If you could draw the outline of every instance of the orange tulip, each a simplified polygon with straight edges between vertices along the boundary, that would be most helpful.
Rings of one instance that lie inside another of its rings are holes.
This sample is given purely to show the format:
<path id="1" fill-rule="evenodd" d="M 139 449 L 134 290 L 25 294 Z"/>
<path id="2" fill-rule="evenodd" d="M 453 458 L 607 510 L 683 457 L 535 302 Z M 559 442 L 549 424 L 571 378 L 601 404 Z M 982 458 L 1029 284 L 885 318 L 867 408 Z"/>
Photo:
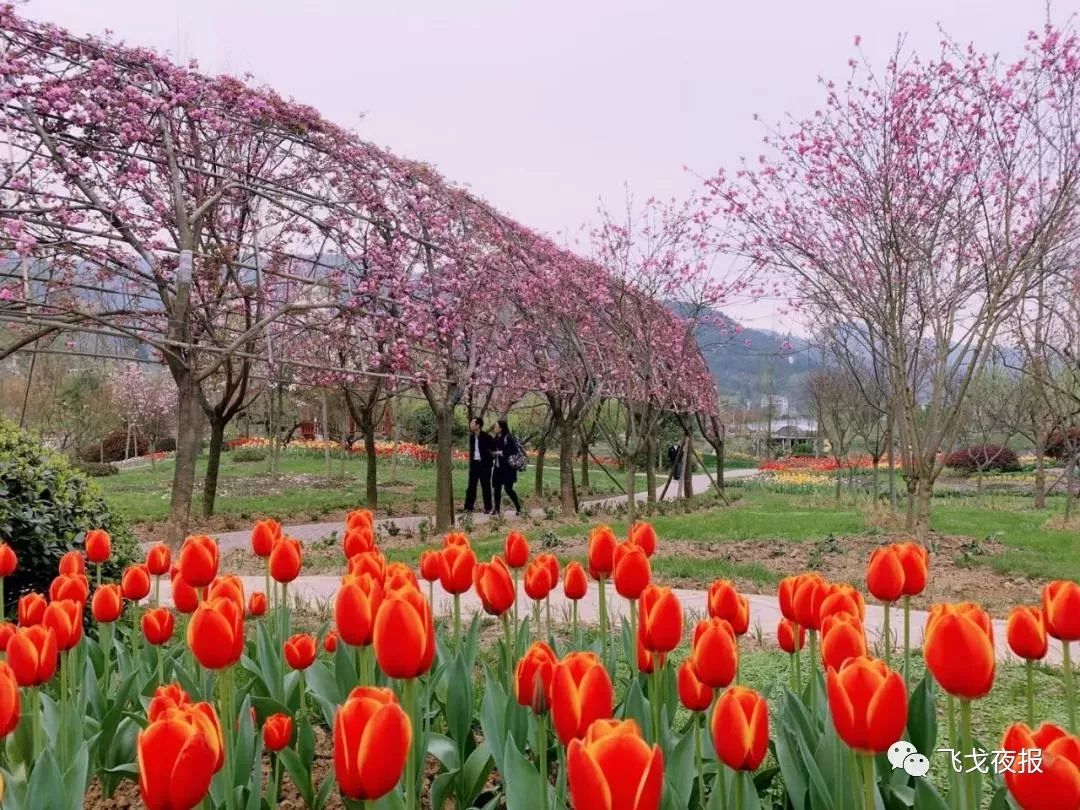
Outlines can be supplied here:
<path id="1" fill-rule="evenodd" d="M 200 601 L 198 592 L 194 587 L 185 581 L 177 568 L 172 572 L 171 583 L 171 591 L 174 607 L 183 614 L 192 614 L 197 608 Z"/>
<path id="2" fill-rule="evenodd" d="M 652 557 L 655 552 L 657 545 L 657 537 L 653 526 L 647 522 L 637 522 L 632 525 L 629 534 L 629 541 L 642 549 L 648 557 Z"/>
<path id="3" fill-rule="evenodd" d="M 407 679 L 417 677 L 430 670 L 435 654 L 435 633 L 431 608 L 427 601 L 419 591 L 413 588 L 401 588 L 387 593 L 379 606 L 374 625 L 373 642 L 377 661 L 384 674 L 391 678 Z"/>
<path id="4" fill-rule="evenodd" d="M 219 549 L 217 543 L 210 537 L 203 535 L 193 535 L 185 539 L 180 551 L 178 565 L 181 575 L 187 583 L 196 588 L 208 587 L 217 575 L 219 560 Z"/>
<path id="5" fill-rule="evenodd" d="M 248 605 L 248 615 L 255 618 L 260 617 L 266 614 L 268 609 L 268 602 L 266 594 L 261 592 L 254 592 L 250 595 Z"/>
<path id="6" fill-rule="evenodd" d="M 591 810 L 658 810 L 662 796 L 664 777 L 663 755 L 658 746 L 651 747 L 643 740 L 639 728 L 633 720 L 618 721 L 603 719 L 592 724 L 583 738 L 573 740 L 567 752 L 567 776 L 573 807 Z"/>
<path id="7" fill-rule="evenodd" d="M 643 591 L 639 602 L 642 639 L 645 648 L 651 652 L 664 654 L 672 652 L 679 644 L 682 638 L 683 622 L 683 612 L 681 603 L 669 588 L 652 585 Z"/>
<path id="8" fill-rule="evenodd" d="M 148 596 L 151 588 L 150 574 L 146 565 L 142 564 L 134 564 L 124 570 L 121 581 L 121 589 L 124 597 L 130 601 L 137 602 Z"/>
<path id="9" fill-rule="evenodd" d="M 541 560 L 535 557 L 525 570 L 524 583 L 524 589 L 527 596 L 534 601 L 542 601 L 548 596 L 554 585 L 551 579 L 550 568 Z"/>
<path id="10" fill-rule="evenodd" d="M 797 622 L 794 604 L 794 597 L 800 583 L 803 575 L 783 577 L 778 585 L 778 600 L 780 609 L 784 618 L 792 622 Z"/>
<path id="11" fill-rule="evenodd" d="M 291 742 L 293 734 L 293 722 L 291 717 L 282 713 L 276 713 L 267 718 L 263 727 L 264 747 L 271 752 L 276 752 L 288 747 Z"/>
<path id="12" fill-rule="evenodd" d="M 169 610 L 163 607 L 158 607 L 146 611 L 141 618 L 142 631 L 146 639 L 151 645 L 158 646 L 168 643 L 172 636 L 174 628 L 174 616 Z"/>
<path id="13" fill-rule="evenodd" d="M 840 612 L 827 617 L 822 625 L 821 645 L 820 652 L 823 663 L 826 668 L 840 669 L 844 662 L 851 658 L 866 656 L 867 650 L 864 627 L 858 617 L 845 612 Z"/>
<path id="14" fill-rule="evenodd" d="M 116 621 L 124 610 L 124 599 L 120 592 L 120 585 L 101 585 L 94 593 L 94 601 L 90 608 L 94 614 L 94 621 L 105 624 Z"/>
<path id="15" fill-rule="evenodd" d="M 651 581 L 651 568 L 648 556 L 640 546 L 627 542 L 616 546 L 613 556 L 613 580 L 617 594 L 629 600 L 637 600 Z"/>
<path id="16" fill-rule="evenodd" d="M 777 632 L 778 642 L 782 650 L 790 655 L 804 648 L 806 641 L 806 632 L 804 628 L 783 617 L 778 624 Z"/>
<path id="17" fill-rule="evenodd" d="M 167 545 L 159 543 L 150 547 L 147 552 L 146 565 L 148 572 L 153 576 L 157 577 L 169 575 L 171 567 L 171 550 Z"/>
<path id="18" fill-rule="evenodd" d="M 801 576 L 797 583 L 793 598 L 794 618 L 799 624 L 811 630 L 820 630 L 820 606 L 829 592 L 829 585 L 820 575 L 813 573 Z"/>
<path id="19" fill-rule="evenodd" d="M 1031 763 L 1021 769 L 1016 763 L 1004 773 L 1005 784 L 1020 810 L 1074 810 L 1080 806 L 1080 738 L 1053 724 L 1045 723 L 1034 732 L 1025 724 L 1017 723 L 1006 730 L 1001 747 L 1003 751 L 1016 752 L 1038 750 L 1042 752 L 1040 767 L 1037 772 Z"/>
<path id="20" fill-rule="evenodd" d="M 6 543 L 0 543 L 0 579 L 9 576 L 17 569 L 17 556 L 12 548 Z"/>
<path id="21" fill-rule="evenodd" d="M 641 629 L 639 626 L 636 639 L 637 659 L 637 668 L 640 673 L 649 675 L 653 674 L 655 667 L 655 659 L 652 653 L 646 650 L 642 641 Z"/>
<path id="22" fill-rule="evenodd" d="M 19 598 L 17 606 L 18 624 L 23 627 L 33 626 L 41 623 L 46 607 L 48 603 L 44 596 L 36 592 L 30 592 Z"/>
<path id="23" fill-rule="evenodd" d="M 83 603 L 73 600 L 60 600 L 51 602 L 47 607 L 43 616 L 42 625 L 54 632 L 58 650 L 63 651 L 71 649 L 77 645 L 82 638 L 83 632 Z"/>
<path id="24" fill-rule="evenodd" d="M 243 606 L 226 597 L 216 597 L 208 600 L 200 605 L 193 615 L 187 629 L 187 642 L 195 657 L 203 667 L 214 670 L 223 669 L 238 662 L 244 650 L 244 617 Z"/>
<path id="25" fill-rule="evenodd" d="M 713 690 L 700 680 L 695 673 L 691 660 L 687 658 L 679 667 L 677 671 L 677 687 L 680 700 L 684 707 L 691 711 L 698 712 L 707 710 L 711 705 L 713 697 Z"/>
<path id="26" fill-rule="evenodd" d="M 89 583 L 86 576 L 82 574 L 60 574 L 51 582 L 49 595 L 51 600 L 55 601 L 68 599 L 84 603 L 89 595 Z"/>
<path id="27" fill-rule="evenodd" d="M 525 566 L 528 561 L 530 549 L 526 538 L 521 534 L 517 532 L 511 532 L 507 534 L 504 543 L 504 555 L 507 565 L 513 569 L 519 569 Z"/>
<path id="28" fill-rule="evenodd" d="M 596 720 L 610 718 L 613 713 L 614 691 L 610 677 L 600 660 L 594 653 L 571 652 L 556 664 L 552 677 L 551 702 L 551 715 L 556 732 L 564 746 L 569 745 L 570 741 L 584 736 L 589 726 Z"/>
<path id="29" fill-rule="evenodd" d="M 284 644 L 284 656 L 290 667 L 296 670 L 304 670 L 313 664 L 317 654 L 315 638 L 309 634 L 300 633 L 292 635 Z"/>
<path id="30" fill-rule="evenodd" d="M 430 583 L 440 580 L 441 564 L 441 555 L 439 551 L 431 550 L 426 550 L 420 553 L 419 561 L 421 578 Z"/>
<path id="31" fill-rule="evenodd" d="M 243 582 L 236 574 L 217 577 L 210 586 L 207 592 L 206 599 L 225 598 L 231 599 L 243 610 L 246 602 Z"/>
<path id="32" fill-rule="evenodd" d="M 901 738 L 906 727 L 908 715 L 908 696 L 902 676 L 890 668 L 882 661 L 866 657 L 856 657 L 848 660 L 839 670 L 830 667 L 826 675 L 826 688 L 830 711 L 837 734 L 850 748 L 863 753 L 881 754 Z"/>
<path id="33" fill-rule="evenodd" d="M 948 693 L 958 697 L 972 699 L 985 695 L 992 689 L 996 663 L 991 620 L 981 608 L 971 603 L 956 604 L 936 605 L 932 608 L 924 635 L 924 656 L 927 666 L 940 686 Z"/>
<path id="34" fill-rule="evenodd" d="M 402 562 L 392 562 L 387 565 L 384 583 L 384 590 L 390 590 L 402 587 L 409 586 L 415 588 L 419 588 L 419 582 L 413 570 L 406 564 Z"/>
<path id="35" fill-rule="evenodd" d="M 547 711 L 551 704 L 552 681 L 554 668 L 557 662 L 556 656 L 550 646 L 543 642 L 534 642 L 517 664 L 515 675 L 515 696 L 519 705 L 529 707 L 538 715 Z"/>
<path id="36" fill-rule="evenodd" d="M 7 661 L 15 675 L 20 686 L 27 687 L 39 686 L 49 681 L 55 673 L 58 659 L 57 639 L 54 631 L 41 624 L 21 628 L 14 633 L 9 641 L 7 651 Z"/>
<path id="37" fill-rule="evenodd" d="M 7 663 L 0 662 L 0 737 L 5 736 L 15 729 L 20 719 L 20 694 L 19 685 L 11 668 Z"/>
<path id="38" fill-rule="evenodd" d="M 580 562 L 575 561 L 568 564 L 564 572 L 563 590 L 566 597 L 571 600 L 576 601 L 585 597 L 588 589 L 587 575 L 583 566 Z"/>
<path id="39" fill-rule="evenodd" d="M 147 708 L 147 719 L 151 722 L 161 718 L 170 709 L 187 707 L 191 702 L 189 696 L 178 683 L 158 685 Z"/>
<path id="40" fill-rule="evenodd" d="M 459 546 L 465 548 L 472 548 L 468 536 L 463 532 L 449 532 L 443 537 L 444 548 L 452 546 Z"/>
<path id="41" fill-rule="evenodd" d="M 1061 641 L 1080 641 L 1080 585 L 1071 581 L 1057 580 L 1045 585 L 1043 591 L 1043 617 L 1049 635 Z"/>
<path id="42" fill-rule="evenodd" d="M 333 739 L 335 776 L 342 794 L 354 800 L 375 800 L 392 791 L 401 778 L 412 741 L 412 730 L 410 720 L 398 703 L 392 690 L 369 687 L 359 687 L 353 690 L 335 717 Z"/>
<path id="43" fill-rule="evenodd" d="M 709 616 L 727 621 L 736 636 L 742 636 L 748 631 L 750 614 L 748 600 L 737 592 L 734 583 L 722 579 L 718 579 L 712 583 L 708 591 L 707 608 Z"/>
<path id="44" fill-rule="evenodd" d="M 276 541 L 271 551 L 269 565 L 271 577 L 277 582 L 286 584 L 293 581 L 299 576 L 302 565 L 302 550 L 299 541 L 291 537 L 284 537 Z"/>
<path id="45" fill-rule="evenodd" d="M 346 529 L 352 529 L 364 526 L 373 529 L 375 525 L 374 514 L 370 509 L 357 509 L 348 513 L 346 517 Z"/>
<path id="46" fill-rule="evenodd" d="M 0 652 L 6 652 L 8 643 L 18 628 L 17 625 L 11 622 L 4 621 L 0 623 Z"/>
<path id="47" fill-rule="evenodd" d="M 109 559 L 111 552 L 111 538 L 108 532 L 101 529 L 94 529 L 87 532 L 84 539 L 84 546 L 87 559 L 91 562 L 97 564 L 101 564 L 105 562 Z"/>
<path id="48" fill-rule="evenodd" d="M 588 566 L 590 575 L 595 579 L 611 576 L 613 570 L 615 549 L 618 544 L 614 533 L 608 525 L 601 525 L 594 528 L 590 533 L 588 547 Z"/>
<path id="49" fill-rule="evenodd" d="M 549 574 L 552 584 L 552 590 L 555 590 L 558 586 L 561 572 L 558 560 L 554 554 L 548 553 L 541 553 L 535 558 L 548 568 Z"/>
<path id="50" fill-rule="evenodd" d="M 387 562 L 385 557 L 381 552 L 373 551 L 356 554 L 348 560 L 347 569 L 347 575 L 358 576 L 367 574 L 382 582 L 386 578 Z"/>
<path id="51" fill-rule="evenodd" d="M 738 649 L 735 635 L 729 623 L 720 618 L 712 618 L 699 622 L 695 627 L 690 658 L 697 678 L 711 689 L 725 688 L 735 679 L 738 663 Z"/>
<path id="52" fill-rule="evenodd" d="M 819 609 L 819 620 L 822 628 L 827 617 L 841 613 L 846 613 L 852 615 L 861 620 L 865 620 L 865 600 L 860 592 L 846 584 L 832 584 L 821 602 Z"/>
<path id="53" fill-rule="evenodd" d="M 188 707 L 168 710 L 139 733 L 137 740 L 137 754 L 140 794 L 148 810 L 176 810 L 180 808 L 191 808 L 200 803 L 208 793 L 210 782 L 219 765 L 218 761 L 222 750 L 220 738 L 215 740 L 213 727 L 204 713 Z"/>
<path id="54" fill-rule="evenodd" d="M 357 577 L 347 577 L 338 591 L 335 604 L 335 625 L 342 641 L 354 647 L 365 647 L 372 643 L 375 618 L 384 595 L 382 580 L 374 578 L 369 574 L 363 574 Z"/>
<path id="55" fill-rule="evenodd" d="M 513 606 L 516 594 L 509 570 L 505 562 L 499 556 L 493 556 L 490 563 L 478 563 L 474 570 L 474 582 L 476 591 L 481 601 L 484 611 L 494 616 L 501 616 Z"/>
<path id="56" fill-rule="evenodd" d="M 928 580 L 929 554 L 925 547 L 913 542 L 907 542 L 894 546 L 904 571 L 904 579 L 903 594 L 907 596 L 915 596 L 921 594 L 925 588 Z"/>
<path id="57" fill-rule="evenodd" d="M 82 553 L 77 550 L 71 550 L 62 555 L 58 567 L 58 574 L 72 574 L 85 575 L 85 559 Z"/>
<path id="58" fill-rule="evenodd" d="M 904 567 L 897 546 L 890 545 L 876 549 L 872 554 L 867 567 L 866 576 L 867 590 L 878 600 L 887 603 L 895 602 L 904 594 L 905 576 Z"/>
<path id="59" fill-rule="evenodd" d="M 323 639 L 323 647 L 326 652 L 332 654 L 336 652 L 339 638 L 337 631 L 331 628 L 326 634 Z"/>
<path id="60" fill-rule="evenodd" d="M 346 558 L 351 558 L 357 554 L 371 552 L 377 550 L 376 536 L 372 527 L 366 525 L 362 525 L 347 530 L 343 538 L 343 550 Z"/>
<path id="61" fill-rule="evenodd" d="M 1009 647 L 1017 656 L 1027 660 L 1039 660 L 1046 656 L 1048 648 L 1048 636 L 1040 607 L 1018 606 L 1012 609 L 1008 617 L 1006 634 Z"/>
<path id="62" fill-rule="evenodd" d="M 440 581 L 444 590 L 451 594 L 463 594 L 472 587 L 472 578 L 476 560 L 475 554 L 469 545 L 454 543 L 445 547 L 441 553 Z"/>
<path id="63" fill-rule="evenodd" d="M 269 558 L 274 542 L 282 537 L 282 525 L 273 519 L 266 519 L 255 522 L 252 529 L 251 538 L 251 547 L 254 554 L 261 558 Z"/>
<path id="64" fill-rule="evenodd" d="M 759 767 L 766 754 L 769 736 L 768 708 L 765 699 L 753 689 L 735 686 L 725 691 L 716 702 L 711 721 L 711 733 L 718 757 L 728 767 L 737 770 L 753 771 Z"/>

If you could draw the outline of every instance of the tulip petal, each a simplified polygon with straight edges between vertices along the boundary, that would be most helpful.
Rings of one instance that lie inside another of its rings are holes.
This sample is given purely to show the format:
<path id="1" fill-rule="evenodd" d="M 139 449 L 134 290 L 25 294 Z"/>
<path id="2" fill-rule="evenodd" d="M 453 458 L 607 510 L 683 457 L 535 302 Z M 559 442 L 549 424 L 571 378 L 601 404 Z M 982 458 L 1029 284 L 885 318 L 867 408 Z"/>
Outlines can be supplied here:
<path id="1" fill-rule="evenodd" d="M 574 739 L 569 745 L 567 757 L 568 782 L 574 808 L 589 808 L 589 810 L 613 810 L 611 792 L 601 769 L 580 740 Z"/>

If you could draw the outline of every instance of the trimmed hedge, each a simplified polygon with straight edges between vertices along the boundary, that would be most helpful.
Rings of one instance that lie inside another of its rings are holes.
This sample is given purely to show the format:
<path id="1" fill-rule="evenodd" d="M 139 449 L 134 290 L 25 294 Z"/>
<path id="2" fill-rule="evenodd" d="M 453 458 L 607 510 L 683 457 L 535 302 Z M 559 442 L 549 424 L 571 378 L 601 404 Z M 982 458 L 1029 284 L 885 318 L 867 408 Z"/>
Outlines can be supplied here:
<path id="1" fill-rule="evenodd" d="M 1016 453 L 1008 447 L 994 444 L 986 444 L 961 448 L 949 454 L 946 458 L 946 466 L 968 474 L 991 471 L 1000 472 L 1016 472 L 1022 469 Z"/>
<path id="2" fill-rule="evenodd" d="M 46 593 L 57 572 L 59 559 L 68 549 L 81 548 L 86 530 L 102 527 L 112 535 L 112 555 L 102 574 L 112 580 L 119 580 L 123 568 L 135 559 L 138 552 L 137 543 L 124 521 L 112 511 L 96 486 L 61 454 L 49 449 L 8 421 L 0 419 L 0 537 L 12 547 L 18 557 L 18 568 L 5 582 L 5 607 L 10 608 L 23 593 L 34 590 Z M 92 582 L 94 572 L 87 570 Z"/>

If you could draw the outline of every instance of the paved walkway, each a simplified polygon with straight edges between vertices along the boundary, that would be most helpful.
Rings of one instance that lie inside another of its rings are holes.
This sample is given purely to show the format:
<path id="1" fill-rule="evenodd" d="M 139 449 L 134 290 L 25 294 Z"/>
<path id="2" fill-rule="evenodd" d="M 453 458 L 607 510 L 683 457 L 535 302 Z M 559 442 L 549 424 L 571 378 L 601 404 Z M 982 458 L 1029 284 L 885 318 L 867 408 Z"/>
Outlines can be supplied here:
<path id="1" fill-rule="evenodd" d="M 301 577 L 289 585 L 290 598 L 315 605 L 332 605 L 340 582 L 340 576 L 314 575 Z M 774 639 L 781 614 L 776 596 L 767 594 L 749 594 L 751 632 L 760 625 L 763 637 Z M 687 634 L 694 623 L 707 614 L 707 591 L 675 588 L 674 592 L 684 606 L 684 623 Z M 597 624 L 599 620 L 599 584 L 591 580 L 586 597 L 578 602 L 579 621 L 586 624 Z M 871 644 L 881 644 L 884 609 L 876 604 L 867 604 L 865 626 Z M 1007 648 L 1005 620 L 994 620 L 994 629 L 997 658 L 1002 661 L 1017 660 Z M 609 616 L 617 625 L 626 614 L 628 603 L 616 594 L 609 583 L 606 593 Z M 555 621 L 570 622 L 571 604 L 560 590 L 551 596 L 552 617 Z M 921 646 L 927 611 L 911 610 L 911 641 L 913 648 Z M 435 615 L 448 616 L 452 614 L 453 598 L 435 583 Z M 903 611 L 896 607 L 891 612 L 891 632 L 896 647 L 902 650 Z M 463 614 L 469 616 L 482 610 L 481 605 L 474 591 L 470 590 L 461 597 Z M 1061 643 L 1051 638 L 1046 663 L 1060 665 L 1062 661 Z M 260 576 L 243 576 L 244 586 L 247 593 L 264 590 L 264 578 Z M 519 594 L 519 613 L 532 608 L 522 585 Z M 169 599 L 169 583 L 163 579 L 161 584 L 163 601 Z M 426 583 L 421 583 L 423 590 L 427 593 Z"/>
<path id="2" fill-rule="evenodd" d="M 302 542 L 318 541 L 336 531 L 340 534 L 344 530 L 341 521 L 286 525 L 286 533 Z M 376 519 L 376 527 L 387 527 L 391 524 L 404 531 L 415 531 L 423 520 L 432 521 L 432 516 L 403 516 Z M 216 536 L 222 550 L 245 548 L 250 541 L 250 529 L 238 531 L 221 533 Z M 626 494 L 585 501 L 583 505 L 592 508 L 608 508 L 626 502 Z M 738 469 L 725 471 L 725 481 L 753 478 L 759 471 L 755 469 Z M 701 474 L 693 476 L 694 493 L 705 492 L 712 486 L 708 476 Z M 490 516 L 475 512 L 472 517 L 474 525 L 481 525 L 490 521 Z M 667 501 L 679 497 L 674 481 L 666 496 Z M 544 509 L 534 508 L 528 511 L 532 517 L 544 517 Z M 645 502 L 647 493 L 643 491 L 636 493 L 635 501 Z M 661 494 L 663 487 L 657 487 L 657 498 Z"/>

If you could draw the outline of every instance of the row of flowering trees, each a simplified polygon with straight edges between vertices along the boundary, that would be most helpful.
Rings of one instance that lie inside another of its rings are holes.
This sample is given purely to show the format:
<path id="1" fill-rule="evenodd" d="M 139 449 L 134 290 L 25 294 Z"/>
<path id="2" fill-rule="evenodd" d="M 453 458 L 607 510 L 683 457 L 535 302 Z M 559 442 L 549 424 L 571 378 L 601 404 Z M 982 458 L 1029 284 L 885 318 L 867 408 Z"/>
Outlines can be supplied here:
<path id="1" fill-rule="evenodd" d="M 526 537 L 512 532 L 490 563 L 478 560 L 466 535 L 453 532 L 411 564 L 388 561 L 379 548 L 369 510 L 350 513 L 342 540 L 346 570 L 334 599 L 332 624 L 310 634 L 293 629 L 288 590 L 302 571 L 303 549 L 271 519 L 252 528 L 251 551 L 265 562 L 264 590 L 246 593 L 242 579 L 221 572 L 219 548 L 208 536 L 189 536 L 177 555 L 157 544 L 116 583 L 102 582 L 100 570 L 111 554 L 109 535 L 93 530 L 63 560 L 48 593 L 21 596 L 16 623 L 0 624 L 0 735 L 5 736 L 2 795 L 5 807 L 80 807 L 92 782 L 107 799 L 132 779 L 150 809 L 276 807 L 287 779 L 306 807 L 323 808 L 333 793 L 366 808 L 479 807 L 656 810 L 663 808 L 981 808 L 986 797 L 1004 808 L 1007 795 L 1020 810 L 1072 810 L 1080 805 L 1080 756 L 1070 644 L 1080 640 L 1080 586 L 1066 581 L 1047 584 L 1040 607 L 1019 606 L 1008 616 L 1007 645 L 1030 666 L 1047 655 L 1049 636 L 1061 640 L 1067 721 L 1037 727 L 1029 679 L 1027 721 L 1008 724 L 997 751 L 1013 755 L 992 777 L 929 757 L 945 747 L 967 758 L 982 750 L 973 733 L 972 706 L 994 690 L 997 667 L 992 620 L 977 604 L 933 605 L 923 635 L 924 678 L 916 675 L 908 603 L 927 586 L 932 558 L 912 541 L 878 548 L 866 566 L 866 591 L 886 607 L 886 624 L 875 644 L 865 628 L 866 600 L 860 589 L 807 572 L 780 582 L 777 642 L 790 663 L 787 686 L 749 683 L 741 672 L 742 640 L 752 625 L 750 602 L 722 579 L 708 589 L 707 614 L 690 629 L 677 593 L 653 581 L 650 560 L 659 542 L 650 524 L 636 523 L 622 542 L 606 525 L 591 530 L 585 563 L 532 553 Z M 481 615 L 465 622 L 460 601 L 470 591 L 503 630 L 488 650 L 480 646 Z M 578 622 L 577 605 L 595 589 L 599 602 L 599 632 Z M 550 599 L 560 589 L 573 608 L 569 622 L 551 616 Z M 0 583 L 18 564 L 8 545 L 0 545 Z M 434 588 L 453 597 L 452 613 L 434 616 Z M 624 599 L 627 611 L 618 629 L 609 623 L 611 598 Z M 904 615 L 902 634 L 889 631 L 888 608 L 899 603 Z M 332 754 L 332 772 L 316 780 L 317 752 Z"/>
<path id="2" fill-rule="evenodd" d="M 579 423 L 600 395 L 631 402 L 629 409 L 715 410 L 714 385 L 690 340 L 693 329 L 664 305 L 681 291 L 700 295 L 710 245 L 699 222 L 691 235 L 685 213 L 657 226 L 668 239 L 655 263 L 638 258 L 621 267 L 609 249 L 588 261 L 520 225 L 420 163 L 400 158 L 325 120 L 314 110 L 230 77 L 208 77 L 148 50 L 101 39 L 77 37 L 55 26 L 27 21 L 7 6 L 0 10 L 0 189 L 4 260 L 0 261 L 0 315 L 8 331 L 0 357 L 24 350 L 50 351 L 64 333 L 77 353 L 81 334 L 126 352 L 139 343 L 167 367 L 176 387 L 177 443 L 172 498 L 173 543 L 182 538 L 190 510 L 201 419 L 208 420 L 211 434 L 204 509 L 210 510 L 225 425 L 259 394 L 277 398 L 291 384 L 341 387 L 370 452 L 368 499 L 375 500 L 375 426 L 387 394 L 406 386 L 420 392 L 434 413 L 439 435 L 438 526 L 452 522 L 450 446 L 454 412 L 497 390 L 504 406 L 530 390 L 547 398 L 564 443 L 564 465 Z M 604 246 L 616 249 L 634 235 L 610 232 Z M 716 301 L 742 284 L 710 287 Z M 565 475 L 563 503 L 572 507 L 571 476 Z"/>

